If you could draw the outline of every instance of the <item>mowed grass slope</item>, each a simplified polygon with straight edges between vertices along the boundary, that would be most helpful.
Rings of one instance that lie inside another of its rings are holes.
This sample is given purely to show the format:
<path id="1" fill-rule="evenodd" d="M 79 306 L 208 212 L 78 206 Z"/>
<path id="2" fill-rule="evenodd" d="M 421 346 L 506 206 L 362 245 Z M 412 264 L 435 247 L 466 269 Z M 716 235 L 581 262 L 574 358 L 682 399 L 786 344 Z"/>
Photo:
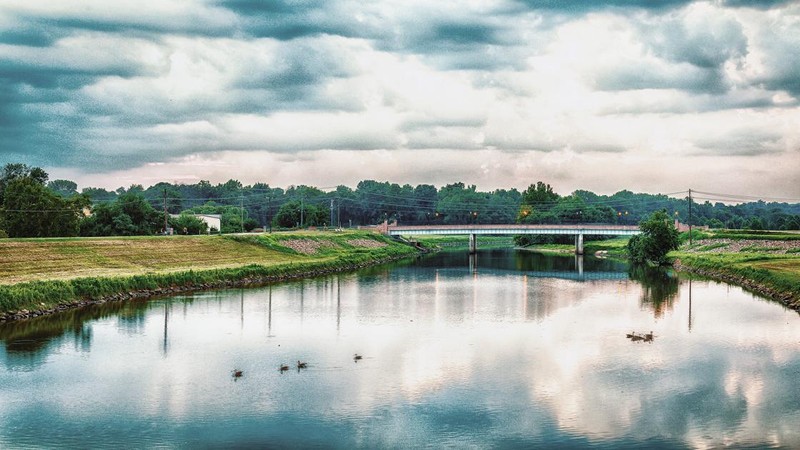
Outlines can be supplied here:
<path id="1" fill-rule="evenodd" d="M 677 251 L 669 253 L 671 258 L 680 260 L 681 264 L 735 278 L 740 277 L 760 284 L 777 291 L 776 296 L 783 298 L 787 305 L 797 309 L 800 305 L 800 243 L 797 234 L 768 232 L 749 232 L 737 230 L 708 233 L 690 247 L 687 242 Z"/>
<path id="2" fill-rule="evenodd" d="M 302 232 L 298 233 L 276 233 L 271 235 L 223 236 L 173 236 L 49 239 L 0 239 L 0 284 L 14 284 L 23 282 L 45 280 L 62 280 L 87 277 L 113 277 L 139 275 L 149 273 L 165 273 L 192 270 L 223 269 L 250 265 L 270 266 L 294 262 L 329 259 L 365 250 L 357 245 L 349 245 L 348 241 L 357 242 L 361 239 L 383 239 L 379 236 L 369 236 L 362 232 L 327 233 L 317 232 Z M 292 242 L 316 240 L 325 243 L 324 250 L 309 254 L 300 253 L 291 248 Z"/>
<path id="3" fill-rule="evenodd" d="M 314 231 L 252 235 L 147 237 L 131 238 L 100 238 L 0 240 L 0 320 L 17 319 L 79 305 L 84 301 L 141 297 L 160 293 L 265 282 L 353 269 L 418 254 L 416 249 L 374 233 L 353 231 L 341 232 L 320 232 Z"/>
<path id="4" fill-rule="evenodd" d="M 103 238 L 36 240 L 0 240 L 0 283 L 7 284 L 46 279 L 66 279 L 82 277 L 123 276 L 155 272 L 224 268 L 250 264 L 270 265 L 290 261 L 299 257 L 264 247 L 249 245 L 219 236 L 162 236 L 138 238 Z"/>

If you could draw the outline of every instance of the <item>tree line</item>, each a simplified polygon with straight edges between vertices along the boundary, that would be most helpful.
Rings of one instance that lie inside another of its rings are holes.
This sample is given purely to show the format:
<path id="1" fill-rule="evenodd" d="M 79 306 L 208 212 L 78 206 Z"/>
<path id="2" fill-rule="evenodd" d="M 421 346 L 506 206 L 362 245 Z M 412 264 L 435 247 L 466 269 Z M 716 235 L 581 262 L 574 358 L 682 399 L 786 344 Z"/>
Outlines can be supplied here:
<path id="1" fill-rule="evenodd" d="M 223 233 L 249 231 L 259 228 L 346 227 L 397 221 L 402 224 L 585 223 L 637 224 L 655 211 L 664 210 L 673 218 L 690 223 L 688 199 L 658 194 L 642 194 L 624 190 L 611 195 L 599 195 L 589 191 L 578 190 L 566 195 L 557 194 L 548 183 L 537 181 L 521 192 L 516 189 L 478 190 L 476 186 L 458 182 L 438 187 L 427 184 L 412 185 L 366 180 L 359 182 L 355 188 L 340 186 L 327 191 L 308 185 L 291 186 L 285 189 L 262 183 L 247 185 L 233 179 L 216 185 L 204 180 L 194 184 L 177 184 L 162 182 L 146 188 L 138 184 L 110 191 L 102 188 L 87 187 L 79 191 L 76 183 L 69 180 L 51 180 L 43 169 L 22 164 L 6 164 L 0 176 L 0 233 L 13 237 L 144 235 L 163 233 L 166 228 L 193 234 L 211 231 L 194 214 L 219 214 Z M 692 201 L 692 225 L 707 225 L 713 228 L 737 228 L 795 230 L 800 229 L 800 204 L 756 201 L 734 205 Z"/>

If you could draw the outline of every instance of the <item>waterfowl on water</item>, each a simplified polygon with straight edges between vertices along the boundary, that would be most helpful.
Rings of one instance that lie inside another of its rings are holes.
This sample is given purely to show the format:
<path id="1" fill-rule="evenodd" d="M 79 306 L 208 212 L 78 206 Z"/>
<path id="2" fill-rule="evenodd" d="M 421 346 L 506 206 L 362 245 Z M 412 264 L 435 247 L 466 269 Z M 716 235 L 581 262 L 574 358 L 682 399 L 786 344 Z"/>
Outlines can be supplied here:
<path id="1" fill-rule="evenodd" d="M 354 361 L 357 361 L 363 359 L 363 357 L 362 356 L 358 354 L 354 354 Z"/>
<path id="2" fill-rule="evenodd" d="M 238 378 L 243 376 L 243 372 L 242 370 L 234 369 L 232 373 L 234 378 Z"/>
<path id="3" fill-rule="evenodd" d="M 289 367 L 289 366 L 285 364 L 281 364 L 279 368 L 279 369 L 281 372 L 288 371 Z"/>
<path id="4" fill-rule="evenodd" d="M 302 362 L 298 360 L 297 363 L 297 367 L 298 369 L 302 369 L 307 368 L 307 364 L 306 362 Z"/>

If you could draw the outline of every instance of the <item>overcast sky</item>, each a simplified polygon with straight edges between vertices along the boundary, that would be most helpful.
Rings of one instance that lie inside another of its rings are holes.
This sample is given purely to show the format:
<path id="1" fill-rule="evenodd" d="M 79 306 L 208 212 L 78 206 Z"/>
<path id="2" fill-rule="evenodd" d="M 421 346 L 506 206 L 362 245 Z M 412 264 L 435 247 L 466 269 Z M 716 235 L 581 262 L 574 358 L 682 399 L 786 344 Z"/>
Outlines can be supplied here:
<path id="1" fill-rule="evenodd" d="M 800 1 L 568 0 L 307 0 L 74 0 L 3 0 L 0 4 L 0 163 L 20 162 L 43 167 L 55 178 L 68 178 L 84 186 L 118 187 L 162 181 L 192 183 L 205 179 L 215 183 L 234 178 L 248 185 L 259 180 L 280 187 L 301 183 L 324 187 L 370 179 L 441 185 L 461 180 L 485 190 L 525 186 L 541 179 L 563 194 L 580 188 L 608 194 L 624 189 L 654 193 L 698 189 L 713 192 L 800 198 Z"/>

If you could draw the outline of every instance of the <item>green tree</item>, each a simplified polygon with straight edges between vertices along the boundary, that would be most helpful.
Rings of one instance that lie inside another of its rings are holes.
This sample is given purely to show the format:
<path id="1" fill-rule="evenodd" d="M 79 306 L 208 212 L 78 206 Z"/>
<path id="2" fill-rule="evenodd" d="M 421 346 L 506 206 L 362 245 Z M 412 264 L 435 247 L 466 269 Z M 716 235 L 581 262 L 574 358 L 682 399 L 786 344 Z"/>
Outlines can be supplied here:
<path id="1" fill-rule="evenodd" d="M 44 185 L 48 175 L 39 169 L 35 168 L 20 176 L 15 176 L 4 183 L 2 203 L 3 213 L 0 225 L 11 237 L 39 237 L 74 236 L 78 234 L 78 227 L 83 208 L 88 205 L 88 198 L 81 196 L 76 196 L 70 199 L 64 199 L 54 193 Z"/>
<path id="2" fill-rule="evenodd" d="M 80 225 L 80 234 L 84 236 L 104 236 L 119 235 L 123 236 L 140 235 L 151 235 L 163 230 L 164 225 L 162 212 L 155 211 L 152 207 L 140 193 L 128 191 L 122 194 L 113 203 L 102 203 L 92 208 L 92 215 L 83 220 Z"/>
<path id="3" fill-rule="evenodd" d="M 636 262 L 649 262 L 660 265 L 666 262 L 666 254 L 670 251 L 678 248 L 679 242 L 679 234 L 666 210 L 662 210 L 653 213 L 647 218 L 641 221 L 639 225 L 641 234 L 632 237 L 629 241 L 627 249 L 631 259 Z"/>
<path id="4" fill-rule="evenodd" d="M 41 237 L 47 235 L 46 230 L 51 215 L 52 199 L 55 195 L 48 192 L 44 186 L 26 177 L 14 179 L 7 183 L 4 190 L 3 205 L 4 212 L 3 217 L 3 227 L 11 237 Z"/>
<path id="5" fill-rule="evenodd" d="M 746 229 L 755 230 L 764 230 L 765 228 L 764 223 L 761 218 L 754 216 L 747 221 L 747 222 L 745 226 Z"/>
<path id="6" fill-rule="evenodd" d="M 451 224 L 481 223 L 487 215 L 486 208 L 489 194 L 478 192 L 475 185 L 466 186 L 461 182 L 444 186 L 439 192 L 437 207 L 437 211 L 444 216 L 444 223 Z"/>
<path id="7" fill-rule="evenodd" d="M 206 204 L 185 210 L 183 213 L 196 214 L 218 214 L 222 216 L 221 221 L 222 233 L 237 233 L 243 231 L 250 231 L 258 225 L 254 219 L 248 218 L 247 211 L 237 206 L 227 205 L 219 205 L 213 202 L 207 202 Z M 244 222 L 242 222 L 242 216 L 244 216 Z"/>
<path id="8" fill-rule="evenodd" d="M 62 197 L 71 197 L 77 194 L 77 185 L 74 181 L 59 179 L 58 180 L 54 180 L 47 183 L 47 187 L 54 192 Z"/>
<path id="9" fill-rule="evenodd" d="M 208 229 L 207 223 L 195 216 L 187 213 L 183 213 L 176 217 L 172 217 L 169 219 L 169 223 L 174 229 L 177 234 L 190 234 L 194 235 L 207 233 Z"/>
<path id="10" fill-rule="evenodd" d="M 302 211 L 302 226 L 319 226 L 327 223 L 328 219 L 328 211 L 313 204 L 303 204 L 298 200 L 292 200 L 281 206 L 273 220 L 274 226 L 289 228 L 300 226 L 301 218 L 301 209 Z"/>
<path id="11" fill-rule="evenodd" d="M 9 163 L 4 166 L 2 172 L 0 175 L 0 202 L 3 198 L 5 189 L 10 182 L 17 179 L 28 178 L 37 183 L 43 185 L 46 183 L 49 177 L 45 171 L 38 167 L 30 167 L 24 164 L 14 163 Z"/>
<path id="12" fill-rule="evenodd" d="M 144 191 L 144 196 L 155 210 L 162 211 L 164 210 L 164 201 L 165 193 L 167 201 L 166 204 L 168 213 L 173 214 L 178 214 L 182 209 L 182 195 L 179 190 L 178 190 L 169 183 L 161 182 L 150 187 Z"/>
<path id="13" fill-rule="evenodd" d="M 107 202 L 112 201 L 116 199 L 118 194 L 116 192 L 107 190 L 102 188 L 87 187 L 82 189 L 81 193 L 89 197 L 92 203 Z"/>

